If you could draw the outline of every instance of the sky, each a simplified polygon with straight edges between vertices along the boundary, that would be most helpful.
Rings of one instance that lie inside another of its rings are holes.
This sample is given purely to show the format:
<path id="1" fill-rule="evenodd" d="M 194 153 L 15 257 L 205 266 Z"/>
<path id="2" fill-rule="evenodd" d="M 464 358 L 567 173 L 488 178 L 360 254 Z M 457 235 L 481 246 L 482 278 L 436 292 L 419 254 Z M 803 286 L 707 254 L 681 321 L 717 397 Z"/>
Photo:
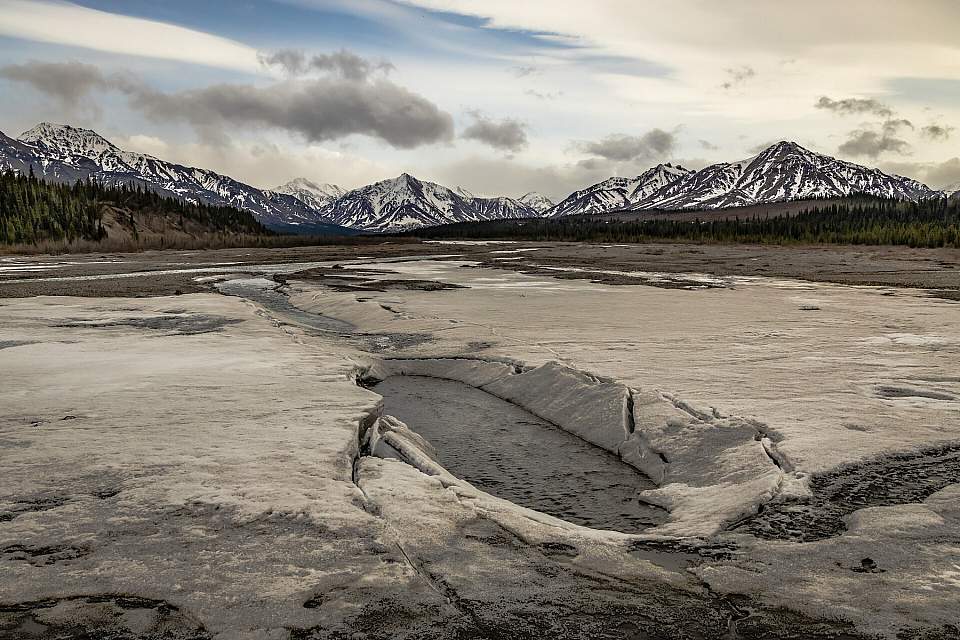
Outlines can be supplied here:
<path id="1" fill-rule="evenodd" d="M 612 175 L 633 176 L 658 163 L 671 162 L 692 168 L 742 159 L 779 140 L 793 140 L 812 150 L 918 179 L 937 189 L 960 182 L 960 4 L 957 0 L 806 0 L 801 3 L 763 0 L 687 1 L 615 0 L 147 0 L 0 0 L 0 89 L 4 98 L 0 130 L 13 138 L 43 120 L 94 129 L 120 147 L 188 165 L 210 168 L 265 189 L 298 177 L 352 188 L 405 173 L 479 194 L 516 196 L 535 190 L 555 199 Z"/>

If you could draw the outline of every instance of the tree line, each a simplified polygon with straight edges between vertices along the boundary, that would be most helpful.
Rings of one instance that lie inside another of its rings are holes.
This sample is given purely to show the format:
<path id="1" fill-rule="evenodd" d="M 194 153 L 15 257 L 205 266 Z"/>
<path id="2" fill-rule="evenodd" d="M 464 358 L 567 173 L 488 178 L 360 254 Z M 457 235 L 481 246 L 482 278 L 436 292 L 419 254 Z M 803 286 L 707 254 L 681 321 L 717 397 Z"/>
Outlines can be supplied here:
<path id="1" fill-rule="evenodd" d="M 857 199 L 813 206 L 793 215 L 784 214 L 685 221 L 660 217 L 643 220 L 622 221 L 614 215 L 608 217 L 572 216 L 555 219 L 507 220 L 459 223 L 413 231 L 406 235 L 435 239 L 501 239 L 543 241 L 572 241 L 634 243 L 662 241 L 686 241 L 710 243 L 904 245 L 914 247 L 960 247 L 960 200 L 933 199 L 917 202 L 861 197 Z"/>
<path id="2" fill-rule="evenodd" d="M 71 243 L 77 240 L 98 241 L 105 239 L 104 216 L 111 211 L 116 220 L 136 233 L 136 214 L 162 217 L 173 227 L 183 230 L 190 226 L 200 227 L 205 231 L 236 234 L 273 235 L 249 213 L 230 207 L 192 203 L 158 194 L 139 185 L 105 185 L 91 179 L 78 181 L 72 184 L 49 182 L 37 178 L 32 169 L 25 175 L 8 170 L 0 174 L 0 244 L 30 244 L 51 240 L 63 240 Z"/>

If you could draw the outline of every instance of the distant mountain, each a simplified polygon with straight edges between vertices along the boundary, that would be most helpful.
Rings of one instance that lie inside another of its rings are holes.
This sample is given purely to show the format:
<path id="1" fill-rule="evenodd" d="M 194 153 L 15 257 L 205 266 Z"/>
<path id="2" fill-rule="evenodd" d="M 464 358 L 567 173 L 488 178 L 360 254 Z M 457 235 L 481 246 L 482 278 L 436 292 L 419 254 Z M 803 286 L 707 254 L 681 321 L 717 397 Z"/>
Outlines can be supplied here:
<path id="1" fill-rule="evenodd" d="M 863 194 L 914 201 L 960 193 L 960 185 L 937 192 L 914 180 L 843 161 L 807 150 L 793 142 L 780 142 L 743 161 L 714 164 L 696 172 L 673 164 L 660 164 L 635 177 L 613 177 L 571 194 L 557 204 L 533 191 L 521 197 L 479 197 L 460 187 L 452 189 L 405 174 L 349 191 L 299 178 L 270 190 L 261 190 L 210 170 L 170 163 L 148 155 L 122 150 L 91 130 L 43 122 L 14 140 L 0 133 L 0 169 L 8 168 L 21 173 L 33 172 L 48 181 L 71 182 L 90 177 L 105 185 L 130 185 L 196 203 L 239 208 L 251 212 L 262 224 L 274 230 L 297 233 L 393 232 L 454 222 L 592 214 L 621 210 L 666 210 L 715 209 L 807 199 L 832 198 Z"/>
<path id="2" fill-rule="evenodd" d="M 535 211 L 541 214 L 554 206 L 554 203 L 547 197 L 537 192 L 532 192 L 527 193 L 519 198 L 518 201 Z"/>
<path id="3" fill-rule="evenodd" d="M 893 175 L 810 151 L 793 142 L 782 141 L 771 146 L 755 156 L 738 162 L 714 164 L 696 172 L 692 172 L 668 184 L 633 204 L 630 208 L 636 210 L 661 209 L 671 210 L 690 209 L 717 209 L 798 200 L 841 197 L 862 194 L 913 201 L 941 196 L 941 194 L 912 179 Z"/>
<path id="4" fill-rule="evenodd" d="M 943 189 L 943 193 L 949 198 L 960 198 L 960 181 Z"/>
<path id="5" fill-rule="evenodd" d="M 330 184 L 317 184 L 305 178 L 296 178 L 267 192 L 269 193 L 292 195 L 314 210 L 320 211 L 332 202 L 346 193 L 344 189 L 336 185 Z"/>
<path id="6" fill-rule="evenodd" d="M 543 215 L 550 217 L 584 214 L 592 214 L 624 209 L 642 201 L 663 187 L 693 172 L 678 165 L 660 164 L 633 178 L 613 177 L 573 193 L 569 196 L 546 211 Z"/>
<path id="7" fill-rule="evenodd" d="M 475 197 L 461 189 L 454 191 L 446 187 L 426 181 L 422 181 L 404 172 L 396 178 L 385 180 L 350 191 L 330 204 L 323 212 L 337 225 L 377 232 L 392 232 L 451 223 L 492 219 L 535 217 L 538 213 L 527 205 L 511 198 L 502 197 L 488 198 Z"/>
<path id="8" fill-rule="evenodd" d="M 264 191 L 212 171 L 167 162 L 148 155 L 122 150 L 92 130 L 42 122 L 13 141 L 4 135 L 0 142 L 0 167 L 26 173 L 32 167 L 37 176 L 49 180 L 69 182 L 90 177 L 105 185 L 120 185 L 139 186 L 161 194 L 203 204 L 234 207 L 252 212 L 260 222 L 268 227 L 290 229 L 302 224 L 306 227 L 329 225 L 329 221 L 319 212 L 298 198 L 289 194 Z"/>

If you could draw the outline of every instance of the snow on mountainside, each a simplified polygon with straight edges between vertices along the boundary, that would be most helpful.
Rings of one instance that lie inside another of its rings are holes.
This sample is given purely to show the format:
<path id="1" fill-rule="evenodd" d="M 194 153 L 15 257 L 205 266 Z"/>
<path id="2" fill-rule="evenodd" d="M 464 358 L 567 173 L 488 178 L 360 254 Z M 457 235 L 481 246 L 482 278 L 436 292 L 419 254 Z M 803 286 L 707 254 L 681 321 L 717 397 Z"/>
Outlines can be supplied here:
<path id="1" fill-rule="evenodd" d="M 328 222 L 320 213 L 297 198 L 289 195 L 265 192 L 213 171 L 170 163 L 145 154 L 123 151 L 92 130 L 42 122 L 19 137 L 15 149 L 5 142 L 0 149 L 0 165 L 19 170 L 32 166 L 37 175 L 46 179 L 70 182 L 91 177 L 105 184 L 137 185 L 166 195 L 209 204 L 231 206 L 252 212 L 266 226 L 278 226 L 321 224 Z"/>
<path id="2" fill-rule="evenodd" d="M 549 198 L 537 192 L 529 192 L 517 199 L 521 203 L 539 213 L 543 213 L 555 205 Z"/>
<path id="3" fill-rule="evenodd" d="M 714 209 L 807 199 L 830 198 L 861 194 L 915 201 L 922 199 L 939 197 L 939 193 L 912 179 L 893 175 L 810 151 L 793 142 L 782 141 L 771 146 L 755 156 L 738 162 L 716 164 L 688 174 L 635 202 L 631 208 L 636 210 L 657 209 Z"/>
<path id="4" fill-rule="evenodd" d="M 478 197 L 459 187 L 454 190 L 404 174 L 347 192 L 335 185 L 317 184 L 300 177 L 266 192 L 212 171 L 167 162 L 148 155 L 122 150 L 92 130 L 43 122 L 14 140 L 0 133 L 0 168 L 26 173 L 31 169 L 43 179 L 70 182 L 90 177 L 107 184 L 138 185 L 165 195 L 216 205 L 227 205 L 250 211 L 265 225 L 279 230 L 308 233 L 338 231 L 334 225 L 373 232 L 400 231 L 455 222 L 575 215 L 630 209 L 714 209 L 797 200 L 864 194 L 915 201 L 935 197 L 960 198 L 960 185 L 937 192 L 918 182 L 813 152 L 791 142 L 778 142 L 757 155 L 738 162 L 715 164 L 694 172 L 677 165 L 660 164 L 633 178 L 613 177 L 575 192 L 557 204 L 533 191 L 517 199 L 506 197 Z"/>
<path id="5" fill-rule="evenodd" d="M 573 193 L 569 196 L 546 211 L 544 215 L 548 217 L 556 217 L 570 215 L 601 213 L 626 208 L 646 198 L 651 194 L 664 187 L 691 173 L 688 169 L 670 164 L 660 164 L 633 178 L 613 177 Z"/>
<path id="6" fill-rule="evenodd" d="M 942 192 L 949 198 L 960 198 L 960 182 L 959 182 L 942 189 Z"/>
<path id="7" fill-rule="evenodd" d="M 537 214 L 530 207 L 510 198 L 482 198 L 467 196 L 437 184 L 420 180 L 403 172 L 399 177 L 378 182 L 349 192 L 329 205 L 324 211 L 334 223 L 343 226 L 377 232 L 400 231 L 449 223 L 493 219 L 531 217 Z"/>
<path id="8" fill-rule="evenodd" d="M 269 191 L 269 193 L 292 195 L 310 207 L 319 211 L 347 192 L 337 185 L 329 184 L 317 184 L 305 178 L 296 178 Z"/>

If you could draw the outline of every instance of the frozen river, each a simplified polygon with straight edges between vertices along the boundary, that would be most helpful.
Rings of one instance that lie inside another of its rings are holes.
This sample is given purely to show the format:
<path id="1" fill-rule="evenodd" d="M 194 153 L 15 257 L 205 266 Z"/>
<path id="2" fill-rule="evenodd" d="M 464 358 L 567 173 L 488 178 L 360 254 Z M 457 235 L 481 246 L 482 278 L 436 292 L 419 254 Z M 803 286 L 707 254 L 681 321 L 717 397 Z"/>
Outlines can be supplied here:
<path id="1" fill-rule="evenodd" d="M 384 397 L 384 412 L 400 419 L 437 449 L 437 461 L 453 474 L 490 493 L 518 504 L 585 526 L 631 533 L 640 531 L 664 520 L 665 510 L 638 501 L 637 492 L 656 487 L 650 480 L 615 456 L 497 397 L 459 382 L 421 376 L 392 376 L 376 386 L 375 391 Z"/>

